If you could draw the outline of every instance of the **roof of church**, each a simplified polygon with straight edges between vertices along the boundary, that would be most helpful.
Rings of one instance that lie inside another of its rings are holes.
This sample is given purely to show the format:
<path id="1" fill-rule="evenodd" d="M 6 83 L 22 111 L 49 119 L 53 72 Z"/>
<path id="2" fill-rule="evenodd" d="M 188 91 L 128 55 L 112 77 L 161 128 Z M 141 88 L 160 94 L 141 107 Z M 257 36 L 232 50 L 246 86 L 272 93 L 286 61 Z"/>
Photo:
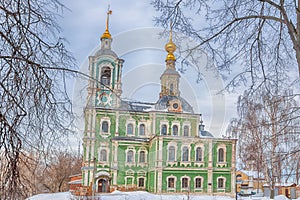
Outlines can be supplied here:
<path id="1" fill-rule="evenodd" d="M 192 106 L 183 98 L 179 96 L 173 96 L 167 95 L 169 96 L 163 96 L 159 99 L 155 105 L 155 109 L 160 111 L 167 110 L 167 109 L 169 105 L 169 101 L 176 99 L 180 100 L 182 108 L 183 113 L 194 113 Z"/>
<path id="2" fill-rule="evenodd" d="M 116 58 L 118 57 L 116 53 L 110 49 L 99 49 L 95 54 L 94 56 L 97 56 L 95 57 L 100 56 L 104 56 L 102 55 L 106 56 L 109 55 L 107 56 L 112 56 Z"/>
<path id="3" fill-rule="evenodd" d="M 203 137 L 207 137 L 212 138 L 214 137 L 213 134 L 208 131 L 204 130 L 199 130 L 199 136 Z"/>
<path id="4" fill-rule="evenodd" d="M 194 112 L 192 107 L 184 98 L 175 96 L 162 96 L 156 103 L 142 102 L 126 100 L 122 100 L 121 104 L 121 108 L 126 110 L 133 111 L 139 111 L 143 112 L 152 111 L 158 111 L 167 112 L 168 110 L 168 102 L 172 100 L 177 99 L 181 101 L 181 104 L 183 113 L 189 113 L 193 114 Z"/>
<path id="5" fill-rule="evenodd" d="M 144 138 L 132 136 L 117 136 L 112 139 L 114 140 L 132 141 L 145 142 L 149 142 L 149 138 Z"/>

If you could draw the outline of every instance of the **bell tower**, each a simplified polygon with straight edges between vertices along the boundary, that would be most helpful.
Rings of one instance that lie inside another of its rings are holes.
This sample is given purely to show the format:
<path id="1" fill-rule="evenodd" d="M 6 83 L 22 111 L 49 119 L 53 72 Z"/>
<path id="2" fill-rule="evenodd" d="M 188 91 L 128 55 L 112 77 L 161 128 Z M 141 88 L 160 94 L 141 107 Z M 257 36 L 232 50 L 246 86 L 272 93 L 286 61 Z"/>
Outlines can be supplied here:
<path id="1" fill-rule="evenodd" d="M 90 76 L 94 78 L 89 80 L 89 88 L 88 88 L 90 100 L 91 105 L 96 107 L 115 108 L 119 107 L 121 103 L 120 97 L 122 93 L 121 84 L 121 80 L 122 68 L 124 60 L 119 58 L 115 52 L 111 48 L 112 41 L 112 37 L 109 31 L 109 16 L 113 13 L 109 9 L 107 13 L 106 24 L 106 28 L 100 39 L 101 43 L 100 49 L 94 55 L 89 57 L 89 66 Z"/>

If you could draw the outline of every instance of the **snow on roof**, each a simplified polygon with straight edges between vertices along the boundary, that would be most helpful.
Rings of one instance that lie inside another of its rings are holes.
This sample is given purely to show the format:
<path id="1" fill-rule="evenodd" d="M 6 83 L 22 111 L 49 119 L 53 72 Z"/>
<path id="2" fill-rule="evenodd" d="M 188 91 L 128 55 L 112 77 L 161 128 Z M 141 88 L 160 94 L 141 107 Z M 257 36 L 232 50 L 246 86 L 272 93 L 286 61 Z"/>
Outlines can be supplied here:
<path id="1" fill-rule="evenodd" d="M 264 174 L 260 172 L 259 174 L 258 171 L 243 170 L 238 170 L 240 171 L 248 176 L 252 176 L 254 178 L 258 178 L 263 179 L 264 178 Z"/>
<path id="2" fill-rule="evenodd" d="M 82 179 L 78 179 L 80 180 L 76 180 L 68 182 L 68 184 L 81 184 L 82 183 Z"/>

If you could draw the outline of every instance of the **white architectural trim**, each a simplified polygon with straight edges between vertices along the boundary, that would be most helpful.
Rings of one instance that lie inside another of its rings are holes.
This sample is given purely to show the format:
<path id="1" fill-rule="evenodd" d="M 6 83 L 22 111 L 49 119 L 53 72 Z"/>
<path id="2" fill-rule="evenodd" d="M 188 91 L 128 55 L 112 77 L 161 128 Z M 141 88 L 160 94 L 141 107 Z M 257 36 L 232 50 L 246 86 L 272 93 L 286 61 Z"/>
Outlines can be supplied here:
<path id="1" fill-rule="evenodd" d="M 217 177 L 217 191 L 220 192 L 225 192 L 226 186 L 226 178 L 222 176 L 218 176 L 220 177 Z M 223 185 L 223 187 L 219 187 L 219 179 L 223 179 L 224 180 Z"/>
<path id="2" fill-rule="evenodd" d="M 171 176 L 166 177 L 167 189 L 167 191 L 170 191 L 175 192 L 176 190 L 177 177 L 173 175 L 169 175 Z M 174 187 L 172 188 L 173 187 L 169 187 L 169 180 L 168 182 L 169 178 L 174 178 Z"/>
<path id="3" fill-rule="evenodd" d="M 183 123 L 182 130 L 182 134 L 181 135 L 185 137 L 191 136 L 192 135 L 191 132 L 191 122 L 187 121 L 186 121 L 184 122 Z M 188 136 L 184 136 L 184 127 L 187 126 L 188 126 Z"/>
<path id="4" fill-rule="evenodd" d="M 176 142 L 169 142 L 167 148 L 167 164 L 169 164 L 173 165 L 177 163 L 177 147 L 178 149 L 177 144 Z M 170 161 L 169 154 L 169 149 L 172 145 L 175 149 L 175 155 L 174 156 L 175 160 L 174 161 Z"/>
<path id="5" fill-rule="evenodd" d="M 166 120 L 161 120 L 160 123 L 160 134 L 162 137 L 162 126 L 165 125 L 166 125 L 167 129 L 166 131 L 166 135 L 169 135 L 169 122 Z"/>
<path id="6" fill-rule="evenodd" d="M 135 131 L 136 129 L 136 121 L 132 118 L 130 118 L 126 120 L 126 125 L 125 129 L 126 127 L 126 131 L 125 135 L 130 136 L 135 136 L 136 135 Z M 130 125 L 130 122 L 133 126 L 133 131 L 132 135 L 128 134 L 128 130 L 127 129 L 129 123 Z"/>
<path id="7" fill-rule="evenodd" d="M 171 135 L 174 136 L 173 133 L 173 127 L 175 124 L 178 128 L 178 132 L 176 136 L 180 136 L 181 134 L 181 129 L 180 122 L 178 121 L 173 121 L 171 127 Z"/>
<path id="8" fill-rule="evenodd" d="M 100 120 L 100 135 L 104 137 L 108 137 L 111 133 L 110 132 L 111 122 L 109 117 L 102 117 Z M 105 120 L 108 124 L 108 132 L 103 132 L 102 129 L 102 125 L 104 121 L 105 123 Z"/>
<path id="9" fill-rule="evenodd" d="M 136 156 L 136 151 L 134 147 L 130 146 L 125 150 L 125 156 L 126 154 L 125 160 L 126 158 L 125 162 L 125 166 L 135 166 L 136 162 L 135 158 Z M 128 153 L 129 151 L 133 151 L 133 162 L 127 162 L 128 160 Z"/>
<path id="10" fill-rule="evenodd" d="M 138 157 L 137 166 L 146 167 L 148 166 L 148 152 L 146 148 L 145 147 L 141 147 L 138 151 Z M 141 163 L 140 160 L 140 152 L 143 151 L 145 152 L 145 162 Z"/>
<path id="11" fill-rule="evenodd" d="M 226 144 L 219 144 L 217 148 L 217 166 L 220 167 L 227 167 L 227 160 L 226 156 L 227 152 L 226 148 Z M 222 156 L 224 157 L 224 161 L 218 161 L 220 160 L 219 157 L 219 150 L 222 149 L 223 149 L 224 153 L 223 151 L 224 155 Z"/>
<path id="12" fill-rule="evenodd" d="M 204 178 L 201 176 L 198 176 L 194 177 L 194 191 L 202 192 L 203 190 L 203 186 Z M 200 178 L 201 180 L 201 187 L 197 188 L 196 185 L 196 179 L 197 179 Z"/>
<path id="13" fill-rule="evenodd" d="M 186 175 L 185 175 L 181 177 L 180 180 L 181 181 L 180 184 L 181 191 L 190 191 L 190 177 Z M 188 182 L 188 183 L 187 187 L 182 188 L 184 187 L 182 187 L 183 179 L 186 178 L 187 178 Z"/>

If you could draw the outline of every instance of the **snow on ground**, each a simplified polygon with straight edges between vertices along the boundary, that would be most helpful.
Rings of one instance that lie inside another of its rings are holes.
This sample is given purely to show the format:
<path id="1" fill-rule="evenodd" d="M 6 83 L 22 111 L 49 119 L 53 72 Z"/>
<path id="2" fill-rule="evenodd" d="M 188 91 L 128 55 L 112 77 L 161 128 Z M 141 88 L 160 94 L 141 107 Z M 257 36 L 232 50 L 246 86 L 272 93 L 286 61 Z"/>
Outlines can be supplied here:
<path id="1" fill-rule="evenodd" d="M 187 200 L 188 196 L 183 194 L 177 195 L 159 195 L 153 194 L 146 192 L 141 191 L 135 192 L 124 192 L 116 191 L 114 192 L 109 194 L 105 194 L 101 195 L 102 196 L 94 199 L 109 200 Z M 68 192 L 62 192 L 64 193 L 42 194 L 36 195 L 29 198 L 26 200 L 68 200 L 73 199 L 71 194 Z M 201 196 L 190 195 L 189 198 L 191 200 L 233 200 L 236 198 L 232 198 L 223 196 L 205 196 L 201 195 Z M 269 200 L 269 198 L 263 197 L 246 197 L 242 198 L 240 197 L 237 199 L 242 200 Z M 276 196 L 274 200 L 289 200 L 283 195 L 278 195 L 280 196 Z M 300 200 L 300 198 L 297 199 Z"/>
<path id="2" fill-rule="evenodd" d="M 31 197 L 26 200 L 70 200 L 71 196 L 72 195 L 68 192 L 63 192 L 61 193 L 57 193 L 43 194 L 39 194 Z"/>
<path id="3" fill-rule="evenodd" d="M 187 195 L 158 195 L 140 191 L 136 192 L 124 192 L 116 191 L 110 194 L 105 194 L 101 195 L 101 199 L 102 200 L 187 200 Z M 29 198 L 26 200 L 70 200 L 72 196 L 69 192 L 64 192 L 64 193 L 42 194 L 36 195 Z M 234 200 L 234 198 L 227 197 L 221 196 L 198 196 L 190 195 L 190 200 Z M 100 199 L 100 198 L 96 198 L 96 199 Z"/>

